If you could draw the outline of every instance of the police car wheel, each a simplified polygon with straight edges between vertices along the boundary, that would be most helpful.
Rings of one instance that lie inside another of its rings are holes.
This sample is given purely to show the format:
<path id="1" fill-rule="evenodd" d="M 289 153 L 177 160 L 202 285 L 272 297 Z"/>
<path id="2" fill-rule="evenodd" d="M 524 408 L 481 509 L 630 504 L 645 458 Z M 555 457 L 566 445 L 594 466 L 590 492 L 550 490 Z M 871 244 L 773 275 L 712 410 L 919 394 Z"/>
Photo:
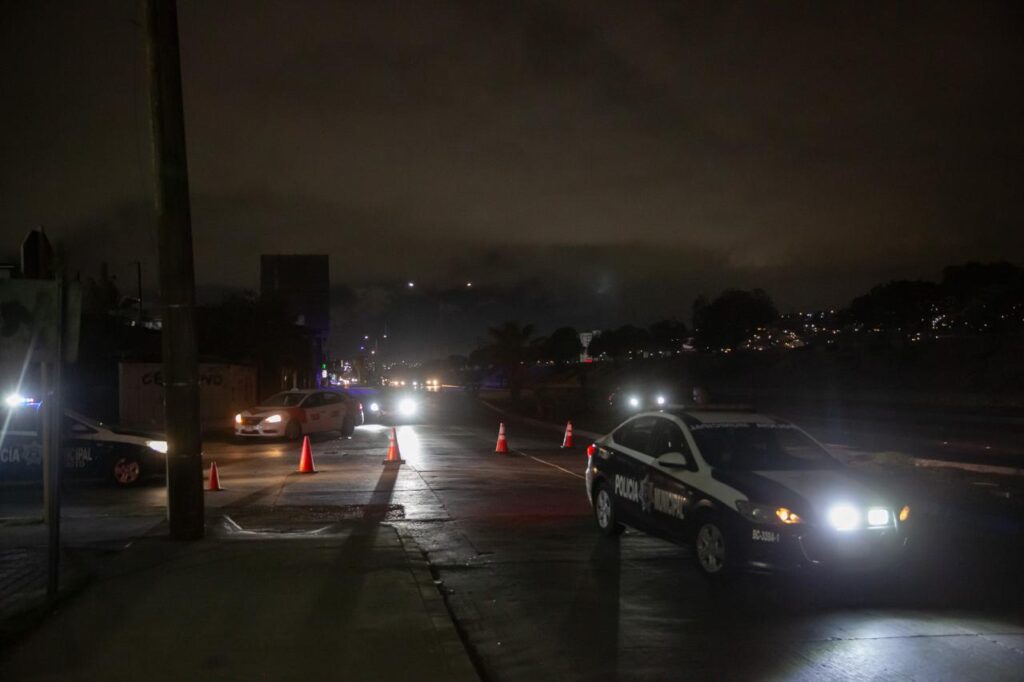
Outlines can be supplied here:
<path id="1" fill-rule="evenodd" d="M 602 483 L 597 485 L 594 496 L 594 509 L 595 519 L 599 529 L 602 533 L 608 536 L 615 536 L 619 534 L 623 531 L 623 526 L 616 521 L 616 517 L 613 498 L 608 486 Z"/>
<path id="2" fill-rule="evenodd" d="M 293 420 L 288 422 L 285 431 L 285 437 L 289 440 L 298 440 L 302 434 L 302 430 L 300 424 Z"/>
<path id="3" fill-rule="evenodd" d="M 699 567 L 704 574 L 710 576 L 718 576 L 726 572 L 728 555 L 725 534 L 717 521 L 713 519 L 708 519 L 701 522 L 694 540 L 694 548 Z"/>
<path id="4" fill-rule="evenodd" d="M 141 477 L 141 463 L 137 458 L 129 456 L 116 458 L 112 470 L 112 474 L 114 482 L 121 486 L 131 486 L 137 484 Z"/>

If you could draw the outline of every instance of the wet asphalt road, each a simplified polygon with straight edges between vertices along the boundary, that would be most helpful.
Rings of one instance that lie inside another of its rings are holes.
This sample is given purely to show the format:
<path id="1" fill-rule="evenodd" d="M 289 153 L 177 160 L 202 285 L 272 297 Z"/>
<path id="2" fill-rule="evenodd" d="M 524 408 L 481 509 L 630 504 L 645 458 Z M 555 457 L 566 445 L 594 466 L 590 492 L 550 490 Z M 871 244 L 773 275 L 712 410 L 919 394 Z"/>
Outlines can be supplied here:
<path id="1" fill-rule="evenodd" d="M 583 486 L 584 448 L 561 452 L 558 436 L 510 425 L 511 457 L 493 453 L 498 418 L 459 394 L 434 394 L 422 421 L 398 428 L 406 464 L 398 475 L 385 475 L 377 465 L 386 450 L 387 429 L 362 426 L 351 440 L 326 436 L 313 440 L 319 465 L 331 472 L 308 484 L 284 486 L 273 473 L 294 456 L 292 444 L 212 443 L 206 448 L 235 492 L 208 498 L 210 518 L 229 512 L 240 525 L 303 527 L 350 518 L 393 524 L 416 540 L 427 555 L 450 610 L 481 675 L 486 680 L 874 679 L 897 680 L 1024 680 L 1024 568 L 1012 522 L 981 508 L 966 513 L 946 488 L 942 498 L 923 501 L 933 512 L 921 521 L 917 548 L 905 567 L 878 576 L 740 576 L 716 585 L 701 577 L 687 549 L 632 531 L 613 541 L 596 533 Z M 160 514 L 163 488 L 151 485 L 131 492 L 89 488 L 68 496 L 72 532 L 89 528 L 91 513 L 109 519 L 128 514 L 136 525 L 149 514 Z M 915 494 L 935 497 L 937 488 L 923 485 Z"/>
<path id="2" fill-rule="evenodd" d="M 493 454 L 494 417 L 457 403 L 439 415 L 441 425 L 418 427 L 422 460 L 415 468 L 446 511 L 447 521 L 404 522 L 430 556 L 453 613 L 488 680 L 695 679 L 1022 679 L 1024 675 L 1024 618 L 1019 557 L 1013 549 L 970 526 L 936 522 L 921 530 L 923 544 L 903 569 L 880 576 L 742 576 L 720 585 L 710 584 L 695 568 L 689 550 L 633 531 L 614 541 L 600 537 L 594 530 L 580 475 L 585 461 L 581 451 L 561 452 L 551 435 L 510 428 L 510 443 L 522 455 L 506 458 Z"/>

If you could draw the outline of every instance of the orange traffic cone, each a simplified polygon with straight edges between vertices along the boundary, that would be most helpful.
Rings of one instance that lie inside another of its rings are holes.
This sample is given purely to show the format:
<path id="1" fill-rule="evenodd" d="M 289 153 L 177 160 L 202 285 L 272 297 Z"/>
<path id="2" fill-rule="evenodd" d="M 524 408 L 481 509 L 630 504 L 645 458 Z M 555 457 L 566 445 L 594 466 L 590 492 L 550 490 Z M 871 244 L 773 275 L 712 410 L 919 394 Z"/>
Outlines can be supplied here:
<path id="1" fill-rule="evenodd" d="M 303 442 L 299 466 L 297 470 L 298 473 L 317 473 L 314 465 L 309 437 L 305 435 Z"/>
<path id="2" fill-rule="evenodd" d="M 506 436 L 504 423 L 500 423 L 498 437 L 495 452 L 498 453 L 508 453 L 509 451 Z"/>
<path id="3" fill-rule="evenodd" d="M 401 457 L 396 430 L 393 426 L 389 435 L 389 444 L 387 453 L 383 464 L 386 466 L 398 466 L 405 462 Z"/>
<path id="4" fill-rule="evenodd" d="M 212 462 L 211 464 L 208 482 L 207 491 L 221 491 L 225 489 L 220 484 L 218 470 L 216 462 Z"/>
<path id="5" fill-rule="evenodd" d="M 562 449 L 568 449 L 573 447 L 573 429 L 571 421 L 567 422 L 567 423 L 562 445 Z"/>

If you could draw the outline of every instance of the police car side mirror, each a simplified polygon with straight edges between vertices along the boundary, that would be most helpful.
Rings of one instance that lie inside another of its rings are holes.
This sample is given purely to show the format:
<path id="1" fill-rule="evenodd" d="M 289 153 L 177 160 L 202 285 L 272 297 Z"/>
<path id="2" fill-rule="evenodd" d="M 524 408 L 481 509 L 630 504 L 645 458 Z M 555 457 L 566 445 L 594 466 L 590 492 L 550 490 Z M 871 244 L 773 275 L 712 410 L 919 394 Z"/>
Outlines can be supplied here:
<path id="1" fill-rule="evenodd" d="M 687 457 L 683 454 L 679 452 L 670 452 L 662 455 L 657 458 L 657 463 L 662 466 L 670 468 L 690 468 L 690 463 Z"/>

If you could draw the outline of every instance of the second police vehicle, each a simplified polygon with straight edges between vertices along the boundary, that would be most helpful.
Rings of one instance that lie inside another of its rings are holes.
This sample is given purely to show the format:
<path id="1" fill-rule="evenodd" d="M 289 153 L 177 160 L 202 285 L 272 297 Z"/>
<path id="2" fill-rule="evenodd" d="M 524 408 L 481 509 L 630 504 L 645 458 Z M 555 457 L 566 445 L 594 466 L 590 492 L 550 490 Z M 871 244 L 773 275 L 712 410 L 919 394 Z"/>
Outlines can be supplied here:
<path id="1" fill-rule="evenodd" d="M 700 569 L 707 575 L 720 575 L 733 569 L 788 570 L 818 567 L 881 569 L 899 558 L 906 544 L 910 509 L 904 502 L 834 458 L 814 439 L 791 423 L 748 410 L 668 408 L 636 415 L 596 442 L 586 470 L 587 491 L 599 530 L 611 536 L 621 532 L 623 524 L 692 546 Z"/>

